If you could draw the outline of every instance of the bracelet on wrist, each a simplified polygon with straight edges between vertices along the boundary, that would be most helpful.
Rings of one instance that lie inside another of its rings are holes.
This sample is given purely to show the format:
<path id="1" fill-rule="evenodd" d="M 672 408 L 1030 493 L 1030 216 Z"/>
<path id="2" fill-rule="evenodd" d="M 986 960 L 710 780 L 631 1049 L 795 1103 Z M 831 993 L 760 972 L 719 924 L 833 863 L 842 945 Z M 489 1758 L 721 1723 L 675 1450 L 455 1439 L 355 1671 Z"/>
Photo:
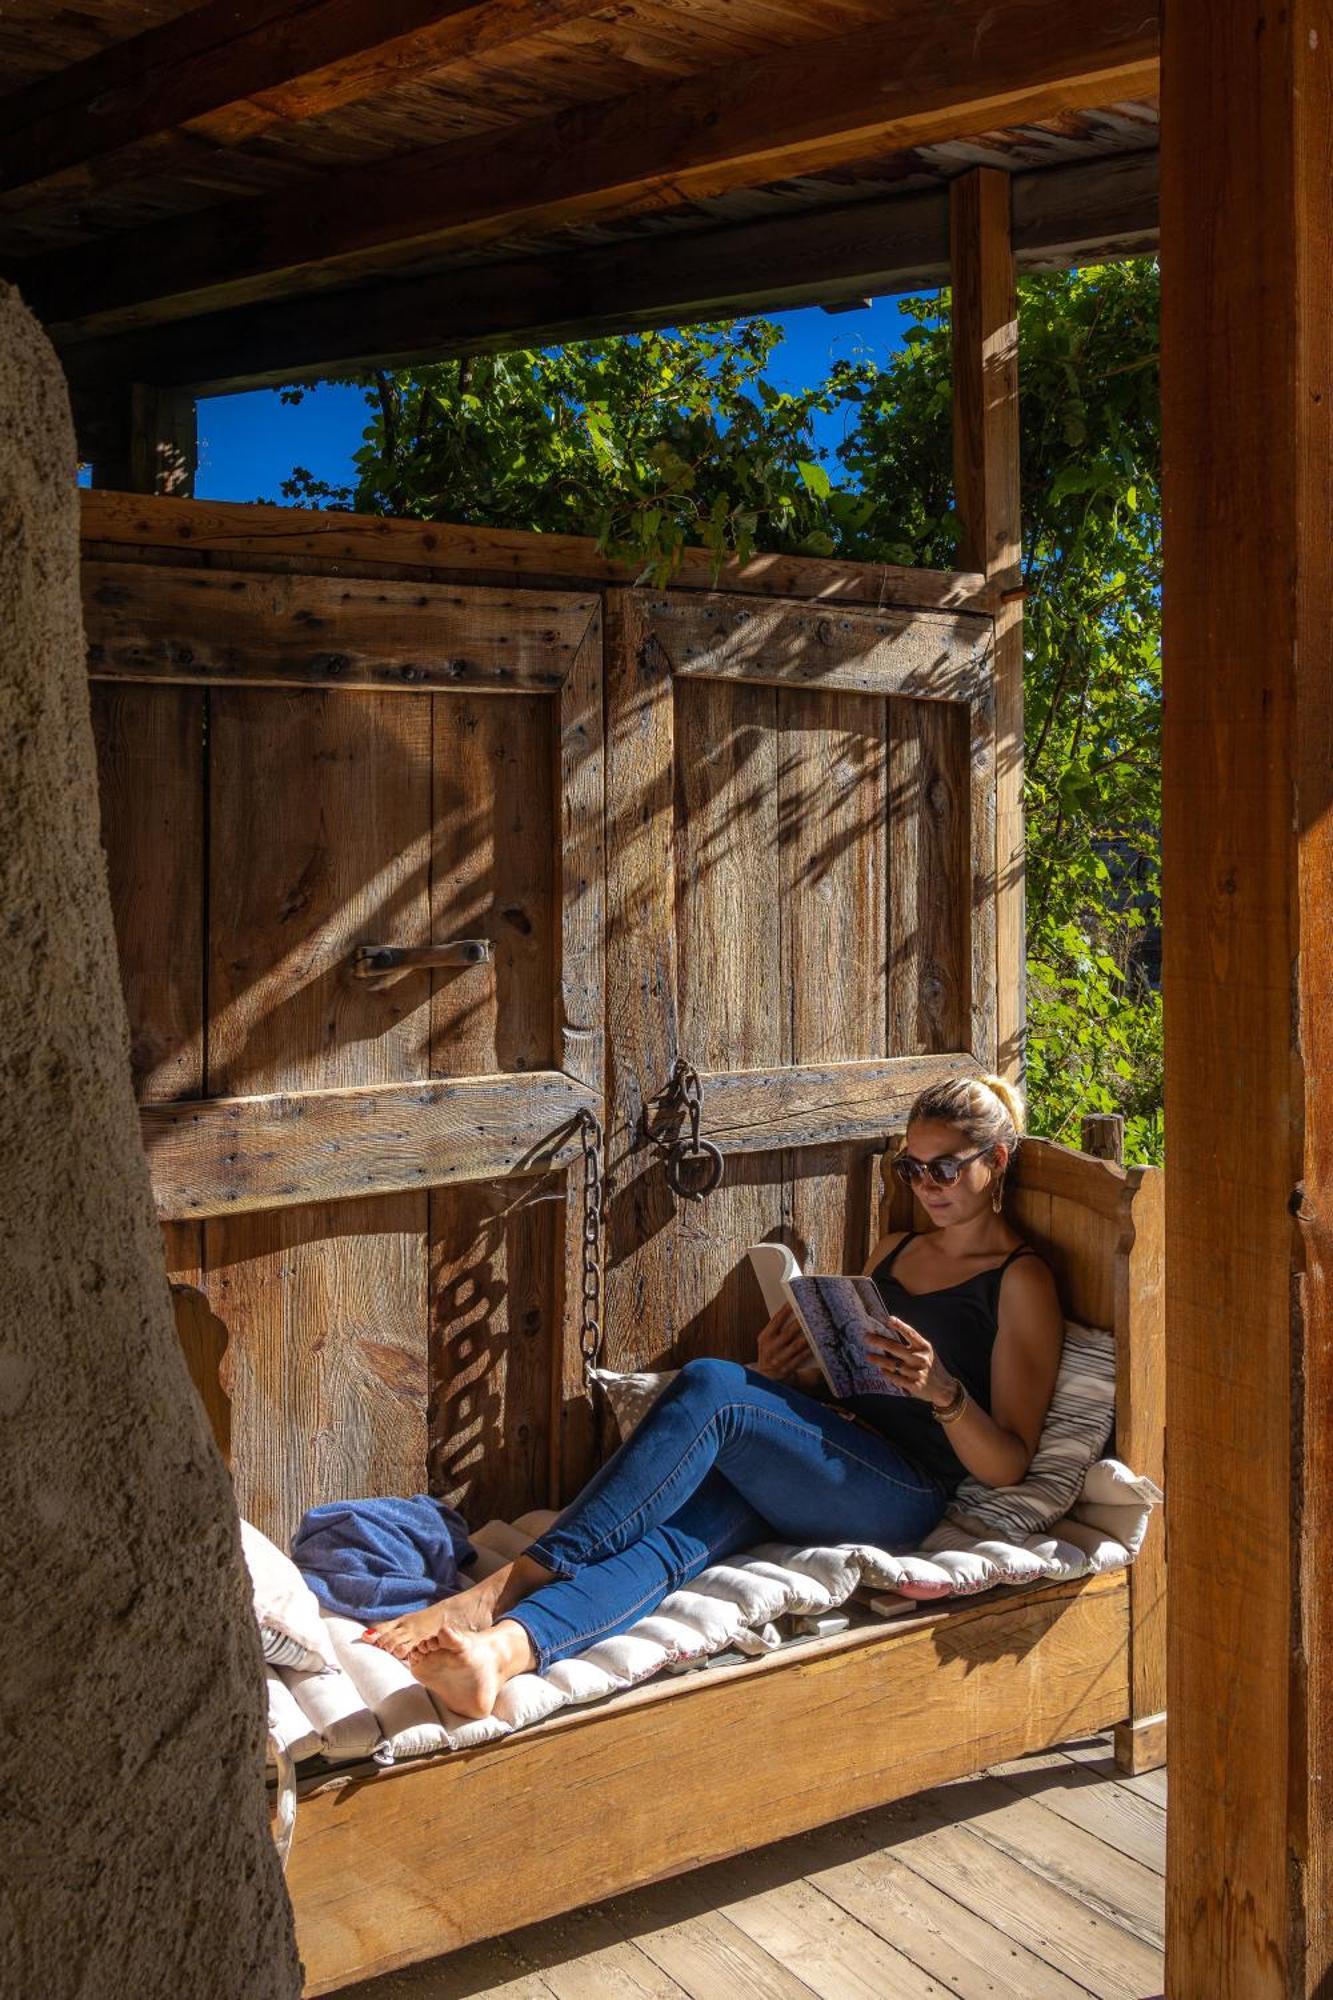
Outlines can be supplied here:
<path id="1" fill-rule="evenodd" d="M 962 1416 L 968 1404 L 969 1398 L 965 1384 L 960 1379 L 955 1382 L 954 1389 L 945 1403 L 938 1406 L 931 1404 L 932 1414 L 937 1421 L 944 1424 L 952 1424 Z"/>

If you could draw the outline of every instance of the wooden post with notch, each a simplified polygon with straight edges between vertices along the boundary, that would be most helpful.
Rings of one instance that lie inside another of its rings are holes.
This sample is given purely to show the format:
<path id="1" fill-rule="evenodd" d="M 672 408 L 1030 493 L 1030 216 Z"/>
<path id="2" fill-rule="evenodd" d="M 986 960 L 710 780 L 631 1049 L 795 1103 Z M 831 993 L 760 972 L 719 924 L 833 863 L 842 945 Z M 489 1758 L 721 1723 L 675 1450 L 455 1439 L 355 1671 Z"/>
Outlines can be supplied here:
<path id="1" fill-rule="evenodd" d="M 959 563 L 985 574 L 993 592 L 996 659 L 996 961 L 998 1067 L 1006 1076 L 1022 1078 L 1025 1012 L 1024 842 L 1022 808 L 1023 750 L 1023 665 L 1017 301 L 1010 212 L 1010 176 L 996 169 L 976 169 L 953 181 L 950 197 L 952 283 L 953 441 L 955 497 L 960 524 Z"/>
<path id="2" fill-rule="evenodd" d="M 1173 0 L 1163 13 L 1162 159 L 1164 608 L 1164 967 L 1167 1170 L 1167 1378 L 1172 1568 L 1168 1682 L 1172 1737 L 1167 1882 L 1167 1992 L 1177 2000 L 1304 2000 L 1333 1991 L 1333 1592 L 1333 958 L 1333 478 L 1333 11 L 1327 1 Z"/>

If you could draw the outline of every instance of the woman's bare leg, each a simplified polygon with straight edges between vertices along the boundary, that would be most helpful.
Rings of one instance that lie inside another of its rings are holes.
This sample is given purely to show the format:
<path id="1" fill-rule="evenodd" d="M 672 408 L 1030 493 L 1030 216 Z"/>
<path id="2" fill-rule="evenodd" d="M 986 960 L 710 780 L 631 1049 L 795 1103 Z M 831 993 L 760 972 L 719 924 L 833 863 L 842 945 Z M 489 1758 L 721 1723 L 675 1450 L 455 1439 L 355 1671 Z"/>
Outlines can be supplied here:
<path id="1" fill-rule="evenodd" d="M 525 1628 L 513 1621 L 502 1618 L 488 1630 L 451 1632 L 442 1628 L 431 1651 L 416 1650 L 410 1662 L 414 1676 L 451 1711 L 472 1720 L 491 1715 L 502 1687 L 515 1675 L 535 1670 L 537 1659 Z"/>
<path id="2" fill-rule="evenodd" d="M 551 1580 L 551 1572 L 527 1557 L 518 1557 L 470 1587 L 423 1610 L 388 1620 L 366 1630 L 365 1639 L 401 1659 L 446 1645 L 453 1635 L 488 1631 L 517 1601 Z"/>

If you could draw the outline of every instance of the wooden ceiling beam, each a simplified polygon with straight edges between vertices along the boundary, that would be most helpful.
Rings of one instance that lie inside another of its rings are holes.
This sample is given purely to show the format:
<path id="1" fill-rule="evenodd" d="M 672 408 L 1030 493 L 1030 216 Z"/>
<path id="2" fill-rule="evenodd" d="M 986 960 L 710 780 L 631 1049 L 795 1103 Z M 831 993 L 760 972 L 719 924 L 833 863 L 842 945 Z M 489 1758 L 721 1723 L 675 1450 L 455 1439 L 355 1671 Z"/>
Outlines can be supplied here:
<path id="1" fill-rule="evenodd" d="M 551 259 L 526 258 L 216 314 L 135 334 L 67 346 L 62 354 L 68 373 L 95 406 L 101 383 L 139 381 L 217 394 L 379 365 L 407 365 L 467 352 L 542 345 L 694 320 L 932 288 L 949 281 L 949 195 L 942 189 L 711 230 L 654 237 Z M 1148 153 L 1017 175 L 1013 191 L 1014 244 L 1019 269 L 1050 269 L 1153 251 L 1157 233 L 1157 155 Z"/>
<path id="2" fill-rule="evenodd" d="M 1157 78 L 1157 11 L 1151 0 L 1105 0 L 1094 10 L 1048 0 L 891 0 L 884 22 L 853 34 L 784 49 L 606 103 L 575 106 L 547 120 L 332 175 L 297 199 L 244 201 L 30 261 L 14 276 L 42 319 L 69 332 L 108 332 L 369 277 L 397 265 L 514 233 L 665 207 L 780 178 L 1051 116 L 1061 111 L 1154 95 Z"/>
<path id="3" fill-rule="evenodd" d="M 213 0 L 26 86 L 0 102 L 0 198 L 35 189 L 80 199 L 129 179 L 199 164 L 201 147 L 242 145 L 279 123 L 308 119 L 368 98 L 461 59 L 482 54 L 604 8 L 608 0 L 373 0 Z"/>

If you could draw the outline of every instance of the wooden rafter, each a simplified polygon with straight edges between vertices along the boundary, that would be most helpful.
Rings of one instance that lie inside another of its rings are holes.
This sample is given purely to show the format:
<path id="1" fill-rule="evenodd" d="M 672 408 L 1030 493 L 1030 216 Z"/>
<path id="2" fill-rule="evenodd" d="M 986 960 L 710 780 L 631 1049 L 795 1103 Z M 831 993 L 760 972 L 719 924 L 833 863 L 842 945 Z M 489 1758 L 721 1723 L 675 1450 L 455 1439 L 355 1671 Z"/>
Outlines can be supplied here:
<path id="1" fill-rule="evenodd" d="M 339 282 L 511 233 L 634 212 L 755 183 L 1051 115 L 1062 110 L 1153 94 L 1157 75 L 1157 16 L 1145 0 L 1108 0 L 1093 13 L 1040 0 L 959 0 L 944 11 L 932 0 L 895 0 L 888 19 L 873 29 L 792 48 L 487 136 L 337 173 L 295 202 L 245 201 L 136 232 L 132 258 L 117 238 L 32 260 L 23 270 L 24 293 L 44 319 L 71 332 L 128 328 Z"/>
<path id="2" fill-rule="evenodd" d="M 356 366 L 402 364 L 495 348 L 543 345 L 689 320 L 934 287 L 949 280 L 948 195 L 941 190 L 859 202 L 851 206 L 569 253 L 557 260 L 532 257 L 215 313 L 181 324 L 65 348 L 63 358 L 75 381 L 137 380 L 214 392 L 241 390 Z M 1019 174 L 1013 180 L 1014 247 L 1018 269 L 1045 269 L 1151 251 L 1157 234 L 1157 154 L 1148 151 L 1094 163 Z"/>
<path id="3" fill-rule="evenodd" d="M 587 15 L 606 5 L 606 0 L 374 0 L 305 0 L 214 0 L 28 85 L 0 104 L 0 194 L 42 185 L 77 197 L 151 171 L 158 174 L 178 164 L 198 164 L 200 141 L 223 146 L 247 143 L 280 122 L 308 119 L 369 98 L 403 81 Z"/>

